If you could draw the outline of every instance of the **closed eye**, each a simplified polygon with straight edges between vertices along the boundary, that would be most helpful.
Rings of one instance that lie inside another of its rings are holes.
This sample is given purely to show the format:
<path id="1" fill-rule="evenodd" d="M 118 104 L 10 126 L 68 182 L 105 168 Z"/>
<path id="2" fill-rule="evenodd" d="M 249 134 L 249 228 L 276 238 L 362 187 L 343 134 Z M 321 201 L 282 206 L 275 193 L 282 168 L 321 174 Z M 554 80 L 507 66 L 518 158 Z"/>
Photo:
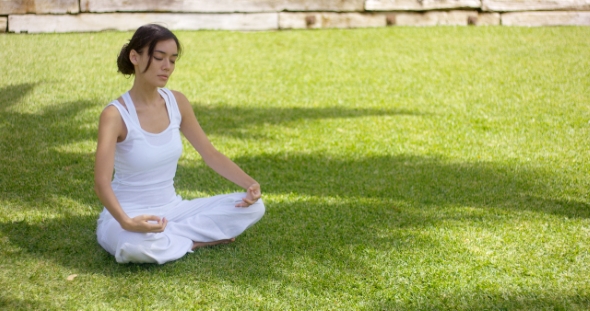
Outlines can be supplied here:
<path id="1" fill-rule="evenodd" d="M 163 58 L 159 58 L 154 56 L 154 60 L 155 59 L 159 61 L 163 60 Z M 171 60 L 169 61 L 173 64 L 175 64 L 176 60 Z"/>

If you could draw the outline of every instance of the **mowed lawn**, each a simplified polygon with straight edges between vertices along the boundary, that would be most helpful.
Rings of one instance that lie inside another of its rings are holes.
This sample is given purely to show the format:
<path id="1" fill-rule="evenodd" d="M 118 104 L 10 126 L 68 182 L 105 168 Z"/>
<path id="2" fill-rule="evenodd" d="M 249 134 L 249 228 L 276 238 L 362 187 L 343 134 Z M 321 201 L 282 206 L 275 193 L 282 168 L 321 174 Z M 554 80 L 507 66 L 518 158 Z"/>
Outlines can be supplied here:
<path id="1" fill-rule="evenodd" d="M 0 35 L 0 309 L 109 310 L 589 310 L 590 306 L 590 28 L 431 27 L 265 32 L 177 32 L 185 50 L 167 87 L 184 92 L 213 144 L 261 183 L 267 210 L 265 217 L 232 244 L 199 250 L 166 265 L 119 264 L 95 242 L 96 219 L 102 207 L 93 191 L 93 165 L 99 115 L 105 105 L 130 88 L 133 80 L 116 73 L 116 55 L 132 33 L 111 32 L 78 34 Z M 240 190 L 208 169 L 186 141 L 175 182 L 178 192 L 186 199 Z"/>

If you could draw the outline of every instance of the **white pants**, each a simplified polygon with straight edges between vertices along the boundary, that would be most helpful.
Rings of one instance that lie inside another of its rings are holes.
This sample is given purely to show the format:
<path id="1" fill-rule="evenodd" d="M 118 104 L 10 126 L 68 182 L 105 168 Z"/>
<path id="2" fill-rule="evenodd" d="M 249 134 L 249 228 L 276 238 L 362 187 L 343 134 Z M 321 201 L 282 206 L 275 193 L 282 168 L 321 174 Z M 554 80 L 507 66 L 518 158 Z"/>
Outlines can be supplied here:
<path id="1" fill-rule="evenodd" d="M 191 200 L 182 200 L 179 196 L 174 202 L 163 207 L 145 209 L 126 212 L 131 218 L 142 214 L 153 215 L 166 218 L 168 223 L 164 231 L 160 233 L 137 233 L 124 230 L 105 208 L 99 216 L 97 230 L 98 243 L 107 251 L 115 256 L 117 263 L 156 263 L 161 264 L 178 259 L 192 250 L 193 241 L 202 242 L 208 242 L 234 238 L 261 219 L 265 211 L 264 203 L 260 199 L 254 204 L 246 208 L 234 207 L 245 197 L 246 193 L 234 193 L 206 198 L 199 198 Z"/>

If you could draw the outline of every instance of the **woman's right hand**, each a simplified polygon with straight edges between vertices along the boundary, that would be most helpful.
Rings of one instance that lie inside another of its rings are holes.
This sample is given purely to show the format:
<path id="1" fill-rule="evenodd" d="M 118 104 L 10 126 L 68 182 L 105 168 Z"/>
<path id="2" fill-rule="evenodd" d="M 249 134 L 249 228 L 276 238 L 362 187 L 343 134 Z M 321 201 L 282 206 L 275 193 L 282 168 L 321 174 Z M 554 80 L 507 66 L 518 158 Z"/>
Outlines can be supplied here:
<path id="1" fill-rule="evenodd" d="M 167 219 L 163 218 L 153 215 L 142 215 L 132 218 L 128 218 L 128 220 L 121 224 L 122 228 L 128 231 L 134 232 L 145 233 L 154 233 L 163 232 L 167 224 Z"/>

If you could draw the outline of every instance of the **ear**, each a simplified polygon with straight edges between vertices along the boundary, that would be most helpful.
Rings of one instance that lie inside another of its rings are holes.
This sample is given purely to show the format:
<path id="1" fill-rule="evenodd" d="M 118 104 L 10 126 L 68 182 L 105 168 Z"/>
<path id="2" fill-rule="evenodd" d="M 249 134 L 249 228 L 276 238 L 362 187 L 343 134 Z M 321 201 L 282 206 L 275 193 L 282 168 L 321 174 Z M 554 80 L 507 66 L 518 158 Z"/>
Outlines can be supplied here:
<path id="1" fill-rule="evenodd" d="M 139 64 L 139 53 L 135 50 L 133 49 L 130 51 L 129 58 L 132 63 L 132 64 L 137 65 Z"/>

